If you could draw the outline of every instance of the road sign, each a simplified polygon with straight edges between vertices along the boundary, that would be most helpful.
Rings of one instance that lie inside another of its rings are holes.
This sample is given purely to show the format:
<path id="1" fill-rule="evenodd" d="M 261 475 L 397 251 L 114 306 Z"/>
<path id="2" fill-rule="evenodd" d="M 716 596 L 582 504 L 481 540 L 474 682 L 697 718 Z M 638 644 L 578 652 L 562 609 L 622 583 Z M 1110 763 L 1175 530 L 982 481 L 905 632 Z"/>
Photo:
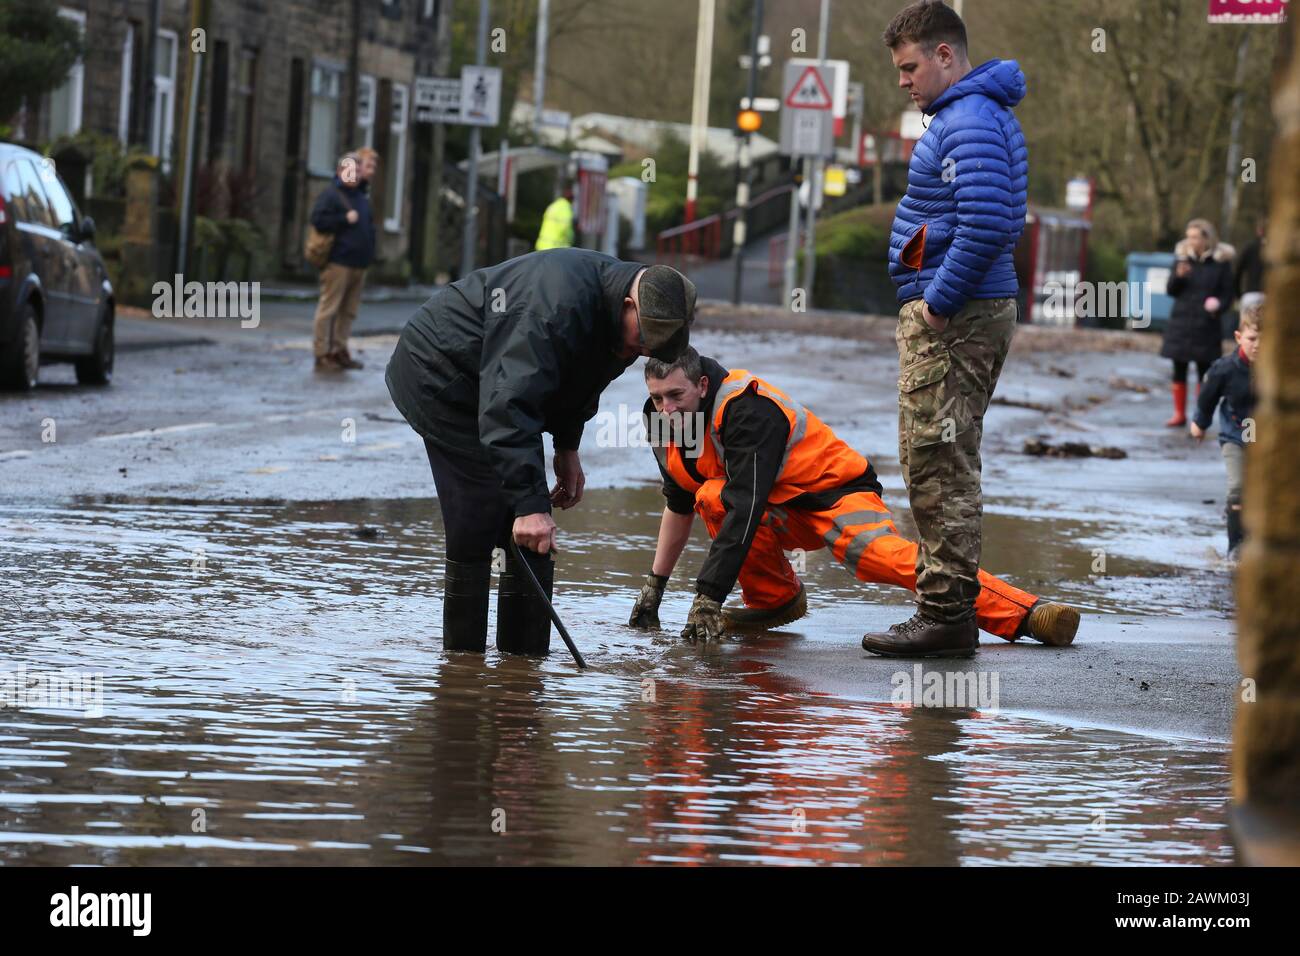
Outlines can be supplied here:
<path id="1" fill-rule="evenodd" d="M 461 103 L 461 80 L 456 77 L 445 78 L 437 77 L 416 77 L 414 85 L 414 99 L 415 121 L 422 123 L 459 123 Z"/>
<path id="2" fill-rule="evenodd" d="M 844 166 L 831 164 L 825 168 L 823 188 L 826 196 L 837 197 L 845 195 L 847 190 L 847 179 Z"/>
<path id="3" fill-rule="evenodd" d="M 498 125 L 501 88 L 501 69 L 496 67 L 467 65 L 462 68 L 461 79 L 461 124 L 493 127 Z"/>
<path id="4" fill-rule="evenodd" d="M 791 129 L 789 151 L 793 156 L 825 156 L 829 151 L 825 144 L 830 141 L 833 122 L 828 113 L 818 111 L 802 110 L 794 112 L 790 119 Z"/>
<path id="5" fill-rule="evenodd" d="M 1209 0 L 1208 23 L 1232 23 L 1277 24 L 1286 22 L 1288 0 Z"/>
<path id="6" fill-rule="evenodd" d="M 571 112 L 552 109 L 543 109 L 540 116 L 540 126 L 563 128 L 567 130 L 571 125 Z"/>
<path id="7" fill-rule="evenodd" d="M 799 69 L 796 63 L 796 78 L 793 84 L 788 84 L 785 105 L 797 109 L 830 110 L 833 104 L 831 96 L 821 72 L 817 66 L 811 65 Z"/>
<path id="8" fill-rule="evenodd" d="M 781 111 L 780 151 L 783 155 L 825 157 L 833 156 L 834 146 L 831 84 L 827 83 L 828 73 L 814 62 L 791 60 L 785 64 L 783 95 L 784 107 Z"/>

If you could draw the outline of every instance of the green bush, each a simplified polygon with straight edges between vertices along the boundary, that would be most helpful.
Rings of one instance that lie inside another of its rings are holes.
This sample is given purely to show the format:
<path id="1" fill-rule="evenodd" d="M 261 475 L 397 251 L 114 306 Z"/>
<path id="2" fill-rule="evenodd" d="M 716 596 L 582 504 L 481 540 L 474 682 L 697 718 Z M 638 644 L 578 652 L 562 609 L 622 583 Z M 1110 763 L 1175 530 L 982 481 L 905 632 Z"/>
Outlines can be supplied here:
<path id="1" fill-rule="evenodd" d="M 894 204 L 861 206 L 818 220 L 815 247 L 818 258 L 828 255 L 865 261 L 887 262 L 890 232 L 894 211 Z"/>
<path id="2" fill-rule="evenodd" d="M 1087 258 L 1087 280 L 1095 282 L 1127 282 L 1126 252 L 1115 244 L 1099 238 L 1094 230 L 1089 238 Z"/>
<path id="3" fill-rule="evenodd" d="M 665 132 L 650 155 L 654 162 L 654 181 L 649 183 L 646 205 L 646 225 L 648 237 L 653 237 L 663 230 L 683 224 L 685 216 L 685 204 L 689 159 L 689 144 L 671 132 Z M 696 219 L 703 218 L 723 210 L 734 196 L 734 170 L 707 150 L 700 153 Z M 620 164 L 609 171 L 610 178 L 628 176 L 642 179 L 645 167 L 640 159 Z"/>

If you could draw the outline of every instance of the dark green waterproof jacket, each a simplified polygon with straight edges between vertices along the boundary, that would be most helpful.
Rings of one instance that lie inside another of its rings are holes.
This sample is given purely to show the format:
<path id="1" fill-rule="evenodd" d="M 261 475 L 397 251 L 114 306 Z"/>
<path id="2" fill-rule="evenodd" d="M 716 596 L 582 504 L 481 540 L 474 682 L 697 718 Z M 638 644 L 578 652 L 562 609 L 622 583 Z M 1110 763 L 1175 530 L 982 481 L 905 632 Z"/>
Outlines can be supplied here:
<path id="1" fill-rule="evenodd" d="M 404 328 L 385 375 L 393 403 L 417 432 L 449 453 L 489 462 L 502 482 L 516 516 L 551 511 L 542 435 L 549 431 L 557 449 L 578 449 L 585 422 L 595 415 L 602 391 L 635 360 L 622 358 L 621 305 L 642 265 L 583 249 L 554 249 L 527 254 L 474 272 L 438 292 L 422 305 Z"/>

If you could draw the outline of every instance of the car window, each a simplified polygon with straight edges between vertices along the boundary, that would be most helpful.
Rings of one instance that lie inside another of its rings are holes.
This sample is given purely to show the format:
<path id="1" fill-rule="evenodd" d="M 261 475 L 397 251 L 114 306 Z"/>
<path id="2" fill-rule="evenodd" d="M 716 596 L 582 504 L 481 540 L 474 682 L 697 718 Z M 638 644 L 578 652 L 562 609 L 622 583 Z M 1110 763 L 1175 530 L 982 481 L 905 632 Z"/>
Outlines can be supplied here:
<path id="1" fill-rule="evenodd" d="M 0 175 L 0 186 L 6 203 L 18 221 L 26 221 L 26 206 L 22 181 L 16 162 L 12 161 L 5 164 Z"/>
<path id="2" fill-rule="evenodd" d="M 56 226 L 69 235 L 76 234 L 76 216 L 74 204 L 61 180 L 51 165 L 38 168 L 38 173 L 43 185 Z"/>
<path id="3" fill-rule="evenodd" d="M 55 227 L 55 220 L 49 208 L 40 176 L 34 164 L 25 159 L 18 159 L 14 164 L 17 168 L 20 176 L 26 209 L 26 222 L 51 227 Z"/>

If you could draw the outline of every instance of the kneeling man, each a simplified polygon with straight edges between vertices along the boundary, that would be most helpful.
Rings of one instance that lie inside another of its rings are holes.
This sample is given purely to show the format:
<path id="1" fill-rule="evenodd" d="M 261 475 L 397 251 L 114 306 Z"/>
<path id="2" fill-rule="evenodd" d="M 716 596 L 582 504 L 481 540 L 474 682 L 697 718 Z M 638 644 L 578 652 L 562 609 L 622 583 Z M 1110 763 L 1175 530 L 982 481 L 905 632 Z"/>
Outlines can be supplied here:
<path id="1" fill-rule="evenodd" d="M 785 550 L 828 548 L 863 582 L 891 584 L 915 590 L 917 544 L 900 537 L 880 496 L 881 486 L 869 461 L 842 441 L 823 422 L 776 387 L 744 370 L 729 371 L 689 347 L 674 361 L 649 360 L 644 371 L 650 397 L 645 406 L 647 422 L 668 421 L 668 441 L 655 441 L 659 429 L 651 427 L 652 445 L 660 468 L 667 505 L 662 517 L 653 565 L 629 622 L 642 627 L 658 625 L 658 609 L 667 581 L 688 539 L 696 511 L 703 518 L 713 542 L 697 581 L 697 593 L 682 636 L 692 640 L 719 639 L 726 631 L 764 629 L 795 621 L 807 612 L 806 592 L 784 554 Z M 1070 645 L 1078 628 L 1079 611 L 1064 605 L 1047 603 L 980 570 L 981 591 L 975 605 L 979 627 L 1011 642 L 1024 635 L 1054 646 Z M 868 634 L 863 648 L 888 656 L 969 656 L 977 652 L 978 638 L 948 647 L 873 646 Z M 744 607 L 721 607 L 738 579 Z"/>

